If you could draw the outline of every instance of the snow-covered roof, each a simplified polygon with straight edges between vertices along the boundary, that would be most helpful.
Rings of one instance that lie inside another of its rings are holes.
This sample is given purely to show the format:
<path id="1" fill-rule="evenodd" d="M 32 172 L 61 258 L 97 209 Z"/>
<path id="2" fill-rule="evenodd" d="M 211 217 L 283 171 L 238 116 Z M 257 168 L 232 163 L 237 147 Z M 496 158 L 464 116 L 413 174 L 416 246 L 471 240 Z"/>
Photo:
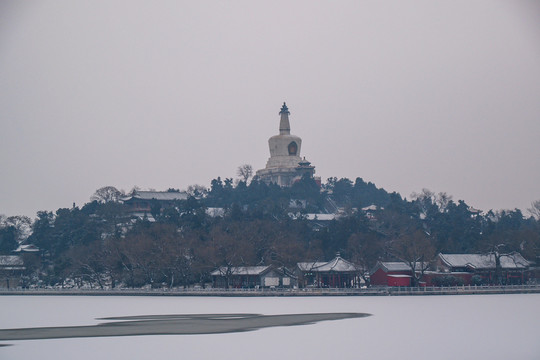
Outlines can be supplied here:
<path id="1" fill-rule="evenodd" d="M 208 207 L 205 212 L 206 212 L 207 215 L 211 217 L 224 217 L 225 213 L 225 209 L 224 208 L 216 207 Z"/>
<path id="2" fill-rule="evenodd" d="M 378 207 L 376 205 L 372 204 L 372 205 L 362 208 L 362 211 L 374 211 L 378 210 Z"/>
<path id="3" fill-rule="evenodd" d="M 297 262 L 297 267 L 302 271 L 311 271 L 316 268 L 318 267 L 326 264 L 326 262 L 299 262 L 298 264 Z"/>
<path id="4" fill-rule="evenodd" d="M 221 267 L 211 272 L 211 276 L 225 276 L 228 272 L 232 275 L 260 275 L 270 268 L 270 266 L 246 266 L 244 267 L 231 267 L 229 268 L 225 267 Z"/>
<path id="5" fill-rule="evenodd" d="M 16 253 L 24 252 L 28 253 L 35 252 L 39 252 L 40 250 L 38 247 L 32 244 L 28 244 L 24 245 L 19 245 L 19 247 L 15 250 L 12 252 L 18 252 Z"/>
<path id="6" fill-rule="evenodd" d="M 338 256 L 326 264 L 317 267 L 312 271 L 319 272 L 353 272 L 357 270 L 356 266 L 350 262 L 345 260 L 339 256 Z"/>
<path id="7" fill-rule="evenodd" d="M 24 269 L 24 262 L 22 257 L 18 255 L 0 255 L 0 268 L 4 269 L 5 270 L 19 270 Z"/>
<path id="8" fill-rule="evenodd" d="M 186 192 L 173 192 L 151 191 L 135 191 L 132 195 L 122 199 L 123 201 L 127 201 L 132 199 L 151 200 L 168 201 L 181 200 L 185 200 L 189 197 Z"/>
<path id="9" fill-rule="evenodd" d="M 131 216 L 140 220 L 147 220 L 150 222 L 154 222 L 156 221 L 152 214 L 148 212 L 133 212 L 135 213 L 131 213 Z"/>
<path id="10" fill-rule="evenodd" d="M 306 215 L 306 219 L 309 220 L 328 221 L 335 220 L 337 216 L 335 215 L 337 214 L 330 214 L 316 213 L 318 214 L 313 213 L 309 213 L 307 214 Z"/>
<path id="11" fill-rule="evenodd" d="M 297 267 L 302 271 L 321 272 L 353 272 L 358 270 L 356 266 L 352 263 L 343 259 L 339 256 L 328 262 L 305 262 L 297 263 Z"/>
<path id="12" fill-rule="evenodd" d="M 475 269 L 493 269 L 496 267 L 495 262 L 495 254 L 444 254 L 440 253 L 438 256 L 446 265 L 453 267 L 467 267 Z M 513 253 L 511 254 L 504 254 L 500 256 L 500 261 L 502 269 L 522 269 L 530 266 L 530 263 L 518 253 Z"/>
<path id="13" fill-rule="evenodd" d="M 411 272 L 412 270 L 411 266 L 404 262 L 386 262 L 378 261 L 374 268 L 369 273 L 374 274 L 378 269 L 382 269 L 385 273 L 394 272 Z M 415 272 L 419 272 L 423 270 L 426 270 L 429 265 L 429 262 L 416 262 L 414 264 Z"/>
<path id="14" fill-rule="evenodd" d="M 387 271 L 411 271 L 411 267 L 407 264 L 403 262 L 380 262 L 381 266 L 382 267 Z"/>

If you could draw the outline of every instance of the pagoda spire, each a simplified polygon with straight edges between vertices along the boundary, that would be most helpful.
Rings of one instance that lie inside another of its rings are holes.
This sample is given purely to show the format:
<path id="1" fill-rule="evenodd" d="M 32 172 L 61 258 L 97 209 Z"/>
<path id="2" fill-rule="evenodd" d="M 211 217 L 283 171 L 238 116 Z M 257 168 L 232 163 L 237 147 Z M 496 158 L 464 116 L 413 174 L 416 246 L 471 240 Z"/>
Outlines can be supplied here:
<path id="1" fill-rule="evenodd" d="M 290 112 L 289 112 L 285 102 L 284 102 L 279 113 L 281 117 L 280 120 L 280 128 L 279 126 L 280 135 L 289 135 L 290 133 L 290 129 L 289 116 Z"/>

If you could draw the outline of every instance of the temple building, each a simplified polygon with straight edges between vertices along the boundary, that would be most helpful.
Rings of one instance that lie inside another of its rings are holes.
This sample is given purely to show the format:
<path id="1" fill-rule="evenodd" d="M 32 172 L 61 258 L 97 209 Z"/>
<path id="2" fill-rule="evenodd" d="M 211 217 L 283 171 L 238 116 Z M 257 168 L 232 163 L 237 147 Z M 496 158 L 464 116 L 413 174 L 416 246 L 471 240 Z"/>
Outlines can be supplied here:
<path id="1" fill-rule="evenodd" d="M 294 182 L 299 180 L 306 174 L 312 177 L 315 172 L 315 167 L 308 161 L 300 156 L 302 142 L 301 138 L 290 133 L 289 110 L 284 102 L 279 114 L 280 116 L 279 135 L 272 136 L 268 141 L 269 145 L 270 155 L 265 168 L 257 171 L 256 176 L 262 181 L 269 183 L 274 183 L 281 186 L 291 186 Z"/>

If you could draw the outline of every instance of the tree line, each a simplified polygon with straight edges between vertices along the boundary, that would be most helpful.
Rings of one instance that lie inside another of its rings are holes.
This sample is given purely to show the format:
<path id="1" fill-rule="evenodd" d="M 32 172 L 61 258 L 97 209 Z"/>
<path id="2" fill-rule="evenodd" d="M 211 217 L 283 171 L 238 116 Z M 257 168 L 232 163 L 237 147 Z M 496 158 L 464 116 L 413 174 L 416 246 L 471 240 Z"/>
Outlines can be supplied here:
<path id="1" fill-rule="evenodd" d="M 293 267 L 299 261 L 328 261 L 338 253 L 368 271 L 380 260 L 396 260 L 406 262 L 421 273 L 438 252 L 451 253 L 486 253 L 494 250 L 508 252 L 518 251 L 533 262 L 540 256 L 540 229 L 539 216 L 540 202 L 534 202 L 527 217 L 519 209 L 480 213 L 461 200 L 454 202 L 450 195 L 424 190 L 407 200 L 397 193 L 390 193 L 362 179 L 331 178 L 321 186 L 308 176 L 288 188 L 249 179 L 249 172 L 238 180 L 217 178 L 212 180 L 209 188 L 194 185 L 188 189 L 189 199 L 176 201 L 165 207 L 156 202 L 151 210 L 153 221 L 131 218 L 121 200 L 123 193 L 111 186 L 98 189 L 85 206 L 38 212 L 35 220 L 13 217 L 0 217 L 0 252 L 8 254 L 23 241 L 34 244 L 42 250 L 42 256 L 28 259 L 24 284 L 114 287 L 120 285 L 131 287 L 173 287 L 207 283 L 210 279 L 210 272 L 219 267 L 266 265 Z M 307 213 L 339 213 L 335 220 L 328 221 L 308 220 Z M 206 209 L 214 207 L 224 208 L 223 216 L 210 216 Z"/>

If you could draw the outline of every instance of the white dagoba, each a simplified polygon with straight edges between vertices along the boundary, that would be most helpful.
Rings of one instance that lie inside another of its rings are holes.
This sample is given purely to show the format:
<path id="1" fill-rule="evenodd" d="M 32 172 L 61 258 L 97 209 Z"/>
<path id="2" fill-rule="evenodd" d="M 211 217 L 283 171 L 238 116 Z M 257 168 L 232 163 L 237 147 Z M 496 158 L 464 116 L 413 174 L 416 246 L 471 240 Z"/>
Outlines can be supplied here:
<path id="1" fill-rule="evenodd" d="M 268 183 L 275 183 L 281 186 L 291 186 L 294 182 L 298 180 L 306 173 L 313 177 L 314 171 L 314 167 L 306 160 L 301 158 L 300 154 L 302 142 L 301 138 L 290 133 L 289 111 L 285 101 L 279 113 L 280 117 L 279 135 L 272 136 L 268 141 L 269 145 L 270 155 L 265 168 L 257 171 L 256 176 L 261 180 Z"/>

